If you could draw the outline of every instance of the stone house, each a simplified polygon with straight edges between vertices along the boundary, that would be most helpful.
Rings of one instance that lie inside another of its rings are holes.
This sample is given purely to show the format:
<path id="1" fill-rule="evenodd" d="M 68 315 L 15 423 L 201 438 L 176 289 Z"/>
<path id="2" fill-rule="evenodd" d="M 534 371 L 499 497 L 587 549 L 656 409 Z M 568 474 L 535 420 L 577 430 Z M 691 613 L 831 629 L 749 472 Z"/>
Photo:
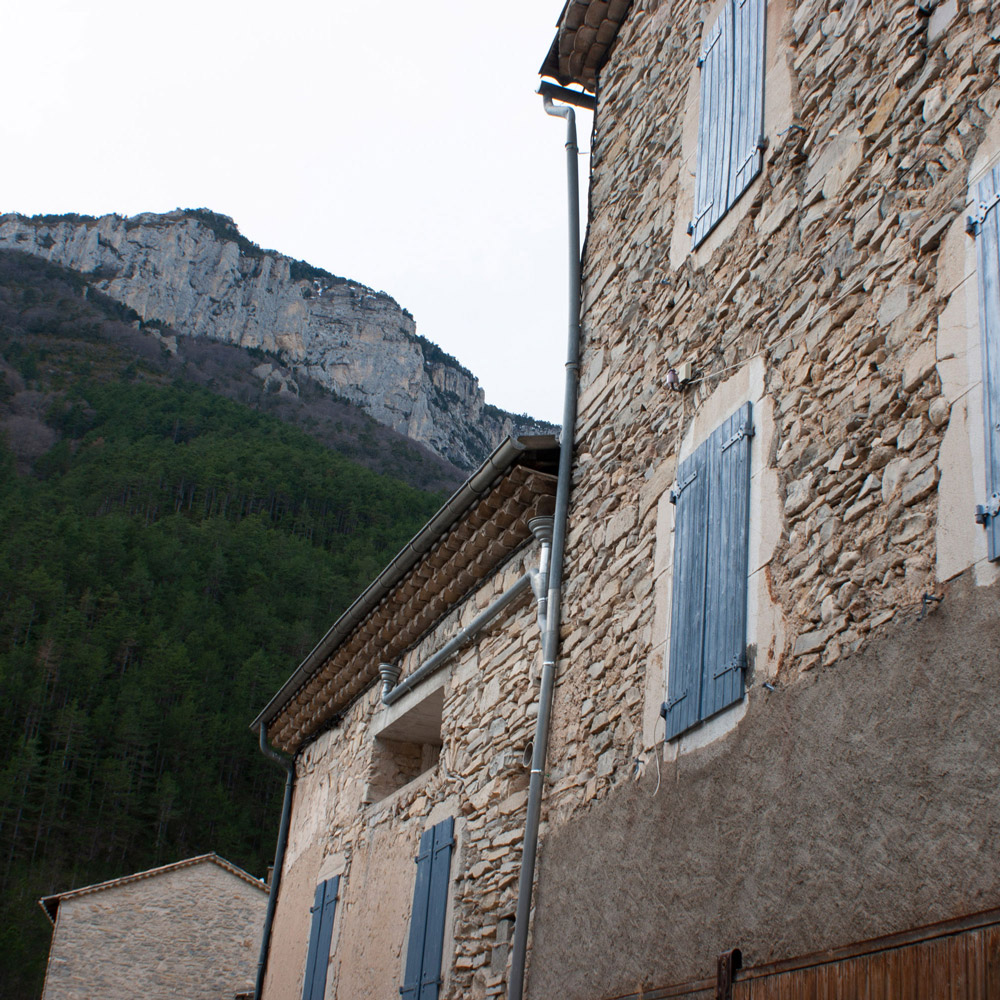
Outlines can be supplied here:
<path id="1" fill-rule="evenodd" d="M 39 903 L 54 926 L 42 1000 L 129 1000 L 136 996 L 172 1000 L 228 1000 L 252 987 L 268 892 L 266 884 L 212 853 L 139 873 L 45 897 Z"/>
<path id="2" fill-rule="evenodd" d="M 1000 941 L 1000 748 L 992 733 L 1000 710 L 1000 237 L 1000 10 L 986 0 L 706 0 L 567 0 L 543 72 L 557 101 L 595 106 L 590 162 L 590 211 L 582 263 L 578 411 L 562 442 L 572 461 L 558 647 L 533 894 L 524 996 L 540 997 L 1000 996 L 995 957 Z M 405 677 L 540 558 L 525 519 L 514 555 L 490 564 L 478 587 L 455 582 L 473 547 L 434 583 L 389 575 L 418 599 L 404 614 L 387 598 L 385 623 L 317 652 L 258 721 L 276 747 L 297 753 L 296 798 L 271 951 L 263 998 L 403 996 L 522 996 L 508 948 L 525 836 L 525 775 L 508 769 L 535 732 L 539 637 L 528 598 L 440 668 L 430 744 L 418 715 L 395 735 L 399 708 L 379 706 L 378 663 Z M 313 892 L 339 875 L 324 981 L 303 993 Z M 421 874 L 440 878 L 436 934 L 413 931 Z M 456 559 L 442 527 L 426 539 L 425 561 Z M 409 974 L 415 942 L 435 959 L 424 981 Z M 446 876 L 424 859 L 439 844 L 449 852 Z M 408 705 L 433 697 L 427 680 L 407 688 Z M 462 547 L 488 544 L 473 526 Z"/>
<path id="3" fill-rule="evenodd" d="M 558 452 L 554 438 L 506 440 L 342 616 L 257 719 L 275 746 L 296 756 L 294 800 L 262 990 L 263 997 L 348 998 L 429 997 L 423 986 L 443 978 L 445 996 L 472 996 L 474 978 L 488 975 L 491 986 L 502 982 L 518 872 L 511 846 L 523 833 L 527 773 L 521 761 L 532 732 L 539 631 L 536 593 L 548 546 Z"/>

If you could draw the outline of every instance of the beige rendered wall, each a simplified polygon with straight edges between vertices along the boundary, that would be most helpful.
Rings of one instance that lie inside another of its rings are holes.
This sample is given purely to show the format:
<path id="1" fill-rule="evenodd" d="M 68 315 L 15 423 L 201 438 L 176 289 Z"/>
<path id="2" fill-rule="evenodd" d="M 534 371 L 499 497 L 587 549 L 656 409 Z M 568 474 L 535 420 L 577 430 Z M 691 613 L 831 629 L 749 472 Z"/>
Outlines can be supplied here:
<path id="1" fill-rule="evenodd" d="M 114 887 L 64 900 L 59 905 L 42 1000 L 130 1000 L 138 996 L 167 1000 L 216 1000 L 253 987 L 267 897 L 266 892 L 208 861 Z"/>
<path id="2" fill-rule="evenodd" d="M 398 995 L 405 959 L 419 838 L 425 829 L 450 816 L 454 818 L 456 841 L 451 860 L 451 891 L 446 922 L 442 999 L 497 996 L 508 958 L 506 917 L 513 914 L 527 781 L 520 757 L 532 734 L 537 687 L 539 632 L 530 593 L 434 675 L 385 713 L 377 689 L 370 690 L 349 709 L 340 725 L 308 745 L 299 755 L 291 827 L 264 990 L 264 1000 L 298 1000 L 301 994 L 314 889 L 319 880 L 342 875 L 326 990 L 327 1000 L 374 1000 Z M 391 794 L 373 802 L 369 787 L 378 767 L 375 734 L 433 692 L 443 689 L 442 748 L 436 765 Z M 491 577 L 403 658 L 403 678 L 538 561 L 538 547 L 532 544 Z"/>

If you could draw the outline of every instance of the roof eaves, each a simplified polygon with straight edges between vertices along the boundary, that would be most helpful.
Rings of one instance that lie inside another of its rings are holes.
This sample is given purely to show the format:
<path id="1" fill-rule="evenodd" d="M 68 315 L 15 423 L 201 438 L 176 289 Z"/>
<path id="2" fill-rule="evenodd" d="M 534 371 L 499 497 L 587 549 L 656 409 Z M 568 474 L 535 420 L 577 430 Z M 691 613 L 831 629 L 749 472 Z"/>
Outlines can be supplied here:
<path id="1" fill-rule="evenodd" d="M 591 94 L 596 92 L 597 76 L 631 7 L 632 0 L 567 0 L 558 19 L 556 34 L 539 72 L 541 76 L 554 79 L 563 86 L 578 84 Z"/>
<path id="2" fill-rule="evenodd" d="M 42 897 L 38 902 L 53 925 L 59 904 L 62 900 L 111 888 L 148 878 L 207 861 L 214 863 L 264 892 L 270 892 L 267 884 L 213 852 L 201 855 L 140 872 Z"/>
<path id="3" fill-rule="evenodd" d="M 427 523 L 403 548 L 379 575 L 340 617 L 249 726 L 254 732 L 270 723 L 302 687 L 323 665 L 326 660 L 337 647 L 403 577 L 461 517 L 475 502 L 487 494 L 497 479 L 510 469 L 522 455 L 541 441 L 556 447 L 556 439 L 507 437 Z"/>

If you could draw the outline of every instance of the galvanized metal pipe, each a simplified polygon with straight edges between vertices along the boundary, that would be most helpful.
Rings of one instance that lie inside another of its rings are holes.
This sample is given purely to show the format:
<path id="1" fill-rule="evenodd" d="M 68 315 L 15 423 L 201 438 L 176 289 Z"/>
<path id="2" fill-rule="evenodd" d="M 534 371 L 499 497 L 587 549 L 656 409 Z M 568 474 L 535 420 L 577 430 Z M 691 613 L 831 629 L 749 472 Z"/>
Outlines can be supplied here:
<path id="1" fill-rule="evenodd" d="M 259 743 L 262 753 L 283 768 L 286 772 L 284 795 L 271 882 L 269 891 L 255 984 L 254 1000 L 261 1000 L 273 922 L 277 901 L 283 863 L 288 837 L 295 770 L 294 762 L 273 750 L 267 743 L 266 726 L 261 722 L 259 729 Z"/>
<path id="2" fill-rule="evenodd" d="M 532 575 L 532 588 L 535 595 L 537 608 L 536 613 L 540 630 L 543 634 L 547 616 L 549 571 L 551 556 L 552 534 L 554 520 L 553 516 L 539 516 L 529 520 L 528 525 L 534 535 L 541 543 L 541 554 L 538 568 Z"/>
<path id="3" fill-rule="evenodd" d="M 567 129 L 566 147 L 568 204 L 569 320 L 563 413 L 546 620 L 542 644 L 543 659 L 539 705 L 533 748 L 514 933 L 508 1000 L 522 999 L 545 766 L 561 617 L 561 591 L 576 415 L 579 357 L 580 302 L 581 295 L 578 155 L 575 114 L 571 107 L 555 106 L 547 93 L 542 99 L 548 114 L 566 119 Z"/>
<path id="4" fill-rule="evenodd" d="M 487 625 L 506 608 L 520 597 L 523 592 L 531 587 L 532 574 L 528 572 L 519 577 L 517 581 L 495 600 L 456 635 L 423 663 L 401 683 L 383 693 L 383 704 L 391 705 L 403 697 L 406 693 L 434 672 L 451 656 L 468 643 Z"/>

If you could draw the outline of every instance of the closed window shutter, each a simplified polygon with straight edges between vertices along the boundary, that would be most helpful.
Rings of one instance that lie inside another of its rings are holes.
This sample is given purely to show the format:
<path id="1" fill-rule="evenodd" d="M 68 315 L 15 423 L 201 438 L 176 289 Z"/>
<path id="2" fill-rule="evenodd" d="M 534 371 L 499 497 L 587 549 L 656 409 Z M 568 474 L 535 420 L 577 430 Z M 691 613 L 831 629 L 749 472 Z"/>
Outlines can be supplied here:
<path id="1" fill-rule="evenodd" d="M 706 550 L 708 531 L 708 448 L 705 444 L 679 466 L 677 481 L 672 586 L 673 590 L 666 718 L 666 738 L 670 739 L 694 725 L 700 718 L 700 710 L 705 611 Z"/>
<path id="2" fill-rule="evenodd" d="M 340 877 L 337 876 L 317 885 L 315 893 L 305 975 L 303 987 L 303 1000 L 322 1000 L 325 992 L 326 978 L 330 952 L 333 925 L 339 890 Z"/>
<path id="3" fill-rule="evenodd" d="M 449 818 L 433 828 L 433 854 L 427 915 L 427 927 L 424 942 L 423 965 L 420 987 L 419 1000 L 437 1000 L 439 993 L 448 893 L 450 881 L 450 861 L 453 842 L 453 819 Z"/>
<path id="4" fill-rule="evenodd" d="M 1000 166 L 996 166 L 979 184 L 976 193 L 978 272 L 981 335 L 983 344 L 983 399 L 985 440 L 986 502 L 1000 492 L 1000 205 L 996 202 L 1000 191 Z M 1000 558 L 1000 514 L 986 517 L 985 525 L 988 535 L 988 556 L 991 561 Z"/>
<path id="5" fill-rule="evenodd" d="M 417 868 L 404 979 L 400 994 L 407 1000 L 438 1000 L 450 871 L 450 861 L 453 839 L 454 820 L 449 818 L 422 833 L 417 859 Z"/>
<path id="6" fill-rule="evenodd" d="M 700 57 L 701 67 L 701 88 L 694 216 L 692 224 L 693 247 L 697 247 L 723 215 L 727 207 L 733 110 L 733 60 L 732 53 L 733 31 L 733 7 L 729 2 L 708 35 Z"/>
<path id="7" fill-rule="evenodd" d="M 703 659 L 701 719 L 709 717 L 743 698 L 746 641 L 750 470 L 750 439 L 753 433 L 751 405 L 747 403 L 715 430 L 707 443 L 709 468 L 708 529 L 706 587 L 706 606 L 711 610 L 706 620 Z"/>
<path id="8" fill-rule="evenodd" d="M 734 68 L 734 94 L 732 152 L 727 208 L 732 205 L 760 172 L 762 165 L 761 140 L 763 131 L 764 55 L 766 0 L 735 0 L 733 56 Z"/>
<path id="9" fill-rule="evenodd" d="M 434 836 L 434 829 L 428 829 L 422 834 L 416 860 L 417 866 L 413 903 L 411 911 L 409 939 L 403 985 L 400 990 L 401 996 L 407 1000 L 416 1000 L 419 995 L 427 918 Z"/>

